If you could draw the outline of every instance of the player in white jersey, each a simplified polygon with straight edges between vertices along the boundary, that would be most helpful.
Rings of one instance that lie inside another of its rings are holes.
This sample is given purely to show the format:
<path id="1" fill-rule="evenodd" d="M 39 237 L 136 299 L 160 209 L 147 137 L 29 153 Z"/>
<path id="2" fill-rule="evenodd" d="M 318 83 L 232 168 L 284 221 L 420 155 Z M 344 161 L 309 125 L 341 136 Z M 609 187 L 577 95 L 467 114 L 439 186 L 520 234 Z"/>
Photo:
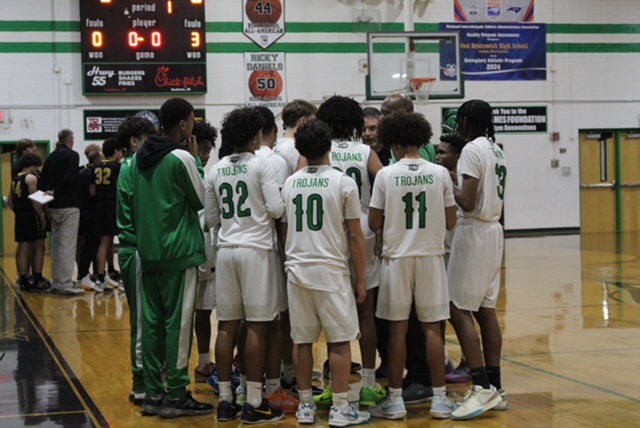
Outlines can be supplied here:
<path id="1" fill-rule="evenodd" d="M 455 17 L 456 21 L 469 22 L 532 22 L 534 18 L 534 0 L 455 0 Z"/>
<path id="2" fill-rule="evenodd" d="M 286 413 L 293 413 L 297 410 L 299 402 L 293 397 L 285 392 L 281 385 L 281 365 L 289 365 L 293 373 L 292 351 L 293 345 L 290 335 L 288 315 L 288 303 L 286 289 L 286 279 L 284 271 L 284 249 L 283 244 L 279 239 L 275 244 L 277 249 L 275 263 L 269 270 L 278 289 L 279 297 L 279 307 L 280 315 L 274 323 L 274 328 L 269 329 L 267 360 L 265 371 L 265 397 L 274 407 L 282 409 Z M 262 141 L 261 146 L 256 152 L 256 156 L 271 164 L 270 168 L 276 172 L 278 188 L 283 189 L 287 174 L 287 166 L 285 160 L 274 152 L 273 148 L 277 138 L 278 131 L 274 115 L 269 108 L 262 106 L 255 107 L 262 115 L 265 120 L 265 124 L 262 130 Z M 278 221 L 276 221 L 276 231 L 281 229 Z M 289 378 L 290 382 L 294 379 Z"/>
<path id="3" fill-rule="evenodd" d="M 307 101 L 299 99 L 295 99 L 284 106 L 281 114 L 285 132 L 283 137 L 278 139 L 274 151 L 286 161 L 287 167 L 287 177 L 291 175 L 297 170 L 299 165 L 300 155 L 295 147 L 295 142 L 294 138 L 297 128 L 309 120 L 315 117 L 317 109 L 314 105 Z"/>
<path id="4" fill-rule="evenodd" d="M 239 108 L 227 114 L 222 122 L 221 135 L 224 143 L 233 148 L 235 152 L 219 161 L 211 170 L 207 178 L 208 187 L 205 202 L 206 218 L 208 227 L 220 226 L 218 233 L 218 253 L 216 267 L 216 285 L 217 313 L 219 322 L 216 348 L 220 393 L 220 403 L 218 409 L 218 420 L 232 420 L 240 414 L 240 407 L 233 399 L 231 388 L 231 372 L 233 356 L 233 347 L 240 323 L 244 319 L 247 325 L 247 335 L 244 357 L 247 369 L 247 401 L 242 408 L 242 420 L 246 423 L 259 423 L 280 420 L 283 416 L 283 412 L 270 406 L 267 401 L 262 399 L 262 384 L 265 362 L 267 333 L 271 322 L 277 317 L 279 312 L 277 287 L 270 281 L 269 268 L 275 264 L 276 250 L 276 240 L 273 220 L 282 217 L 284 208 L 275 173 L 268 163 L 254 154 L 260 145 L 264 120 L 261 114 L 254 108 Z"/>
<path id="5" fill-rule="evenodd" d="M 212 229 L 204 232 L 207 261 L 198 267 L 198 286 L 195 310 L 194 328 L 196 337 L 198 352 L 198 364 L 194 369 L 194 380 L 199 383 L 205 383 L 213 373 L 215 365 L 211 361 L 210 351 L 211 333 L 211 318 L 212 312 L 215 307 L 215 240 Z M 208 121 L 200 121 L 194 125 L 193 134 L 196 138 L 198 146 L 198 156 L 204 169 L 210 158 L 210 154 L 217 138 L 217 131 Z M 204 226 L 204 209 L 199 213 L 202 226 Z"/>
<path id="6" fill-rule="evenodd" d="M 379 123 L 378 138 L 386 146 L 390 146 L 398 162 L 385 168 L 376 176 L 368 221 L 373 231 L 383 230 L 382 271 L 376 316 L 389 320 L 389 398 L 369 410 L 373 416 L 391 419 L 402 419 L 407 415 L 402 394 L 402 381 L 406 355 L 406 335 L 413 301 L 426 339 L 426 353 L 432 381 L 434 396 L 430 413 L 435 418 L 448 418 L 456 406 L 446 397 L 444 351 L 444 337 L 440 323 L 449 318 L 449 301 L 444 260 L 444 242 L 446 230 L 452 229 L 456 222 L 456 209 L 451 178 L 445 168 L 422 159 L 418 149 L 432 136 L 431 126 L 420 113 L 397 112 L 384 116 Z"/>
<path id="7" fill-rule="evenodd" d="M 367 423 L 370 415 L 351 406 L 347 400 L 351 357 L 350 342 L 359 336 L 356 315 L 356 304 L 350 282 L 349 256 L 355 266 L 358 302 L 362 303 L 366 297 L 364 254 L 364 238 L 360 224 L 361 211 L 356 183 L 350 178 L 332 168 L 330 163 L 331 133 L 327 125 L 314 119 L 300 127 L 296 135 L 296 146 L 309 164 L 287 179 L 282 193 L 286 206 L 283 231 L 285 237 L 286 265 L 292 337 L 295 345 L 294 358 L 299 391 L 300 405 L 296 414 L 299 424 L 315 424 L 316 407 L 312 394 L 311 385 L 313 362 L 313 343 L 317 341 L 323 328 L 328 342 L 333 388 L 332 406 L 329 415 L 329 425 L 339 427 Z"/>
<path id="8" fill-rule="evenodd" d="M 366 247 L 366 281 L 368 290 L 378 287 L 380 282 L 380 261 L 375 252 L 376 242 L 376 234 L 369 229 L 367 218 L 371 196 L 371 183 L 383 166 L 374 150 L 361 141 L 364 124 L 364 113 L 359 103 L 353 99 L 336 95 L 326 99 L 318 109 L 317 118 L 329 125 L 332 135 L 331 166 L 355 180 L 358 187 L 361 210 L 361 226 L 365 237 Z M 358 315 L 361 333 L 360 344 L 363 372 L 363 387 L 360 392 L 360 403 L 366 406 L 375 405 L 386 397 L 386 392 L 375 385 L 375 364 L 377 335 L 374 314 L 374 293 L 370 292 L 364 304 L 358 306 Z"/>
<path id="9" fill-rule="evenodd" d="M 459 209 L 458 214 L 459 220 L 453 237 L 448 268 L 448 278 L 451 303 L 451 321 L 471 371 L 473 385 L 464 402 L 451 416 L 455 419 L 470 419 L 492 408 L 506 409 L 508 405 L 505 391 L 501 389 L 500 364 L 502 337 L 495 310 L 500 287 L 500 273 L 503 251 L 503 232 L 499 221 L 502 211 L 507 171 L 504 153 L 494 141 L 495 136 L 491 106 L 483 100 L 472 100 L 463 104 L 458 111 L 457 118 L 459 133 L 467 142 L 461 153 L 458 165 L 458 186 L 453 190 Z M 474 322 L 474 316 L 480 327 L 482 335 L 482 346 Z"/>

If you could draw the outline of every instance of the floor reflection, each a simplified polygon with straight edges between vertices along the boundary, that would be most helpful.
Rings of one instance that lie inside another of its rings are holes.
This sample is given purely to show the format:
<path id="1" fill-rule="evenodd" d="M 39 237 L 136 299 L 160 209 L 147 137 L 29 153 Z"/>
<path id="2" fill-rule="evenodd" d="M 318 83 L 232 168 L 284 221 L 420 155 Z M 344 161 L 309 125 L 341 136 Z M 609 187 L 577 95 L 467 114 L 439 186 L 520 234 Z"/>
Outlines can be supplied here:
<path id="1" fill-rule="evenodd" d="M 20 295 L 16 295 L 5 280 L 0 280 L 0 297 L 3 307 L 0 334 L 0 355 L 5 354 L 0 363 L 0 426 L 5 427 L 31 426 L 52 427 L 56 426 L 71 427 L 92 427 L 97 425 L 92 420 L 93 414 L 86 409 L 79 396 L 84 390 L 57 351 L 53 344 L 43 331 Z"/>

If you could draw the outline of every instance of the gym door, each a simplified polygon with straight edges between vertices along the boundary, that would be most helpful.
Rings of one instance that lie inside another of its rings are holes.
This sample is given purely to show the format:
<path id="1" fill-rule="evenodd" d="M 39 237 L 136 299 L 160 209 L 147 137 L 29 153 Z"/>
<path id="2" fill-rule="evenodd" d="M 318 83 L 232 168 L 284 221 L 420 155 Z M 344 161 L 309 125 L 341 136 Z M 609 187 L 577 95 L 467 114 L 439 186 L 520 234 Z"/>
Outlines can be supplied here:
<path id="1" fill-rule="evenodd" d="M 624 129 L 622 130 L 580 130 L 580 177 L 581 233 L 618 232 L 640 232 L 640 129 Z"/>

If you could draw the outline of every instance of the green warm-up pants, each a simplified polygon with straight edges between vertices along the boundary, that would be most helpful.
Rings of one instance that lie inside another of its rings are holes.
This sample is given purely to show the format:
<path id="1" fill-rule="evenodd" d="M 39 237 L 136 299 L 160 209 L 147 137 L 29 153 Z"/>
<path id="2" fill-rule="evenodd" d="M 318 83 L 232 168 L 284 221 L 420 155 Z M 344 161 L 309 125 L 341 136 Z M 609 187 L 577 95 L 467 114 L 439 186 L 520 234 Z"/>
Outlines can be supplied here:
<path id="1" fill-rule="evenodd" d="M 193 319 L 197 288 L 197 268 L 193 267 L 182 271 L 164 272 L 142 272 L 142 348 L 145 391 L 148 395 L 155 396 L 162 394 L 164 389 L 160 376 L 161 369 L 166 360 L 167 393 L 170 398 L 178 399 L 183 397 L 190 382 L 188 367 L 193 335 Z"/>
<path id="2" fill-rule="evenodd" d="M 145 389 L 143 373 L 142 344 L 142 304 L 141 293 L 142 275 L 138 253 L 136 249 L 131 247 L 122 246 L 118 252 L 118 257 L 130 313 L 130 324 L 131 328 L 130 341 L 130 352 L 133 383 L 132 391 L 137 394 L 144 393 Z"/>

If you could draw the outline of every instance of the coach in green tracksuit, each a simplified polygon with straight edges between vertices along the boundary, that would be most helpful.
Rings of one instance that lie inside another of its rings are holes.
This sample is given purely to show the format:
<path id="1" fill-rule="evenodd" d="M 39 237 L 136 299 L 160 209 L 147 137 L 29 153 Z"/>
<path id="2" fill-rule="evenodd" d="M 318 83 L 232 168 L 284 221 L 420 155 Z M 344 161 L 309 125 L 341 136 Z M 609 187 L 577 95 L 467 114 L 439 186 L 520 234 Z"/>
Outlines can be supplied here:
<path id="1" fill-rule="evenodd" d="M 213 405 L 194 400 L 186 389 L 190 382 L 188 367 L 193 331 L 193 318 L 197 287 L 197 267 L 206 260 L 203 232 L 199 223 L 198 211 L 204 208 L 204 181 L 196 166 L 198 147 L 192 132 L 195 121 L 193 106 L 183 98 L 171 98 L 163 104 L 160 111 L 160 119 L 163 130 L 162 136 L 149 138 L 133 159 L 130 170 L 132 193 L 131 211 L 142 271 L 142 347 L 145 396 L 143 414 L 167 417 L 190 416 L 212 413 Z M 167 381 L 166 398 L 160 376 L 161 368 L 165 360 Z"/>
<path id="2" fill-rule="evenodd" d="M 133 116 L 126 119 L 118 128 L 117 137 L 118 143 L 126 152 L 125 158 L 122 163 L 118 181 L 117 204 L 117 221 L 120 232 L 119 237 L 120 248 L 118 252 L 118 257 L 127 299 L 130 310 L 130 324 L 131 328 L 130 341 L 130 350 L 133 384 L 132 390 L 129 398 L 135 405 L 142 405 L 145 392 L 143 373 L 141 340 L 142 334 L 141 287 L 141 269 L 138 261 L 137 244 L 131 211 L 131 189 L 130 166 L 135 153 L 149 136 L 157 134 L 157 130 L 151 121 L 142 117 Z"/>

